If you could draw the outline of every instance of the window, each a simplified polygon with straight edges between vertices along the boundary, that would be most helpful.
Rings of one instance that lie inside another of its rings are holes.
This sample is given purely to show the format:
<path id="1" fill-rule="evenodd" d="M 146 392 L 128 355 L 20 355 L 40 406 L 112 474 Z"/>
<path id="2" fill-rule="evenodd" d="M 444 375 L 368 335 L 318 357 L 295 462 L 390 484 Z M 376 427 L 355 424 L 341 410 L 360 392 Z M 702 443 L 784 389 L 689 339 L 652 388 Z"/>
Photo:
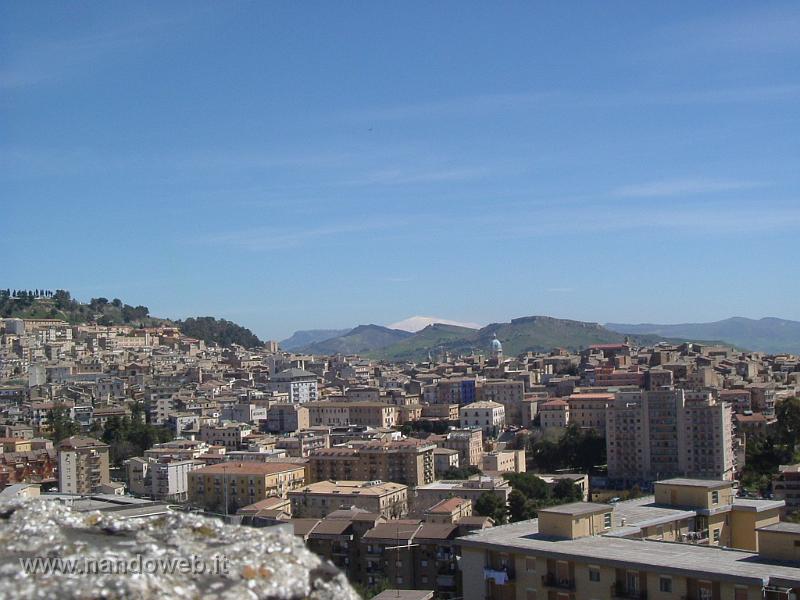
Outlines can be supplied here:
<path id="1" fill-rule="evenodd" d="M 589 566 L 589 580 L 592 582 L 599 582 L 600 580 L 600 571 L 598 567 Z"/>
<path id="2" fill-rule="evenodd" d="M 718 528 L 713 530 L 713 540 L 715 543 L 719 543 L 720 539 L 720 531 L 722 531 Z"/>
<path id="3" fill-rule="evenodd" d="M 606 529 L 610 529 L 612 525 L 612 515 L 610 512 L 604 514 L 604 526 Z"/>
<path id="4" fill-rule="evenodd" d="M 747 588 L 737 587 L 735 590 L 734 600 L 747 600 Z"/>
<path id="5" fill-rule="evenodd" d="M 659 590 L 662 592 L 672 592 L 672 580 L 670 577 L 666 577 L 662 576 L 659 580 Z"/>
<path id="6" fill-rule="evenodd" d="M 715 490 L 716 491 L 712 491 L 712 504 L 718 504 L 719 502 L 719 492 Z"/>
<path id="7" fill-rule="evenodd" d="M 526 589 L 526 597 L 525 595 L 526 600 L 536 600 L 536 591 L 530 588 Z"/>
<path id="8" fill-rule="evenodd" d="M 531 572 L 535 572 L 536 568 L 536 559 L 532 557 L 526 557 L 525 562 L 525 567 L 526 571 Z"/>

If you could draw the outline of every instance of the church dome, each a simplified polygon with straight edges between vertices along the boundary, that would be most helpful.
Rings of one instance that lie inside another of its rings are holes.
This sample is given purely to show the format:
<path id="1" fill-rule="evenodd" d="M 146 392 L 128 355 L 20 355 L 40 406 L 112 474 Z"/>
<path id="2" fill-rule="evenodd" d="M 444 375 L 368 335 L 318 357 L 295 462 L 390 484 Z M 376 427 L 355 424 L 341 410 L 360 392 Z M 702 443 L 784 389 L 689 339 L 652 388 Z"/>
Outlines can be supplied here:
<path id="1" fill-rule="evenodd" d="M 501 352 L 502 350 L 502 346 L 501 342 L 497 339 L 496 335 L 496 333 L 491 342 L 492 350 L 495 352 Z"/>

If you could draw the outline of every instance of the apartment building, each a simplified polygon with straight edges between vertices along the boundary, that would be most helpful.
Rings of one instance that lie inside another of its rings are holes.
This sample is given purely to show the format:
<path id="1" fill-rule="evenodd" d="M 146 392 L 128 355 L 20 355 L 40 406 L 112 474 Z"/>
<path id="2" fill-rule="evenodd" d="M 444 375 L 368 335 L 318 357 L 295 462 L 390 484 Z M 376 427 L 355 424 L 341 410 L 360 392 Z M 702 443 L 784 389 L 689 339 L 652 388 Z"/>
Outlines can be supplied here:
<path id="1" fill-rule="evenodd" d="M 564 400 L 557 398 L 540 404 L 538 408 L 539 421 L 541 429 L 545 431 L 555 429 L 565 429 L 570 423 L 570 405 Z"/>
<path id="2" fill-rule="evenodd" d="M 477 383 L 475 378 L 451 378 L 438 381 L 435 385 L 433 403 L 442 404 L 453 404 L 462 405 L 475 402 L 477 398 Z"/>
<path id="3" fill-rule="evenodd" d="M 508 472 L 515 473 L 521 473 L 526 471 L 526 459 L 525 450 L 503 450 L 485 453 L 483 456 L 483 466 L 482 470 L 485 472 L 497 472 L 504 473 Z"/>
<path id="4" fill-rule="evenodd" d="M 679 389 L 653 391 L 642 390 L 618 392 L 613 403 L 608 408 L 606 437 L 609 479 L 627 482 L 651 481 L 669 476 L 693 476 L 720 479 L 732 479 L 734 470 L 732 423 L 730 407 L 725 403 L 717 403 L 711 395 L 697 395 L 687 402 L 684 391 Z"/>
<path id="5" fill-rule="evenodd" d="M 288 493 L 293 517 L 312 517 L 323 518 L 332 512 L 340 509 L 359 508 L 380 515 L 387 519 L 398 519 L 408 514 L 408 489 L 405 485 L 377 480 L 378 481 L 322 481 L 306 485 Z"/>
<path id="6" fill-rule="evenodd" d="M 312 402 L 318 400 L 318 388 L 317 375 L 311 372 L 297 368 L 291 368 L 280 372 L 272 376 L 266 386 L 268 391 L 283 393 L 288 393 L 290 403 L 303 404 L 307 402 Z"/>
<path id="7" fill-rule="evenodd" d="M 252 432 L 252 428 L 249 424 L 234 422 L 225 422 L 220 424 L 205 424 L 200 427 L 199 439 L 207 444 L 224 446 L 227 450 L 238 450 L 243 446 L 245 437 L 249 436 Z"/>
<path id="8" fill-rule="evenodd" d="M 444 448 L 457 451 L 459 455 L 459 462 L 460 466 L 473 466 L 480 467 L 482 463 L 483 447 L 483 430 L 479 427 L 468 427 L 462 429 L 452 430 L 447 433 L 445 440 L 440 443 L 441 447 Z"/>
<path id="9" fill-rule="evenodd" d="M 216 512 L 235 513 L 238 509 L 270 497 L 286 497 L 289 491 L 297 489 L 305 485 L 305 467 L 301 464 L 270 462 L 264 463 L 252 461 L 246 462 L 224 462 L 193 470 L 188 473 L 189 501 L 192 505 Z"/>
<path id="10" fill-rule="evenodd" d="M 299 430 L 308 428 L 310 424 L 308 409 L 304 405 L 278 403 L 270 406 L 267 413 L 267 419 L 266 428 L 269 433 L 291 433 Z"/>
<path id="11" fill-rule="evenodd" d="M 460 425 L 462 428 L 469 427 L 480 427 L 486 437 L 496 437 L 505 426 L 505 409 L 503 405 L 499 403 L 490 401 L 477 401 L 460 408 Z"/>
<path id="12" fill-rule="evenodd" d="M 58 445 L 58 476 L 59 492 L 64 493 L 86 495 L 100 493 L 103 486 L 110 483 L 109 468 L 109 445 L 92 438 L 80 436 L 74 436 L 61 441 Z"/>
<path id="13" fill-rule="evenodd" d="M 502 404 L 505 410 L 505 415 L 506 423 L 510 425 L 524 425 L 523 406 L 525 395 L 524 381 L 520 381 L 504 379 L 488 379 L 481 384 L 477 389 L 477 399 L 480 401 L 490 401 Z"/>
<path id="14" fill-rule="evenodd" d="M 445 472 L 452 468 L 457 468 L 459 465 L 459 451 L 438 447 L 434 449 L 434 465 L 436 477 L 440 477 Z"/>
<path id="15" fill-rule="evenodd" d="M 126 470 L 128 489 L 130 493 L 139 496 L 148 497 L 154 500 L 173 502 L 185 502 L 188 498 L 188 473 L 204 466 L 202 462 L 194 460 L 174 460 L 167 458 L 162 459 L 135 457 L 126 461 Z"/>
<path id="16" fill-rule="evenodd" d="M 286 450 L 288 455 L 294 457 L 307 457 L 314 451 L 330 447 L 330 434 L 323 431 L 305 430 L 307 431 L 299 431 L 292 435 L 277 439 L 275 446 L 276 448 Z"/>
<path id="17" fill-rule="evenodd" d="M 442 480 L 419 486 L 415 489 L 414 508 L 417 513 L 422 513 L 441 501 L 454 497 L 463 498 L 471 501 L 472 505 L 485 493 L 491 493 L 496 495 L 506 503 L 511 491 L 511 487 L 507 481 L 499 477 L 484 475 L 465 480 Z"/>
<path id="18" fill-rule="evenodd" d="M 370 441 L 354 447 L 338 447 L 313 451 L 309 457 L 309 467 L 312 481 L 337 480 L 381 480 L 412 486 L 423 485 L 434 481 L 434 445 L 418 440 L 409 439 L 397 441 Z"/>
<path id="19" fill-rule="evenodd" d="M 307 403 L 305 406 L 309 409 L 309 419 L 311 426 L 340 426 L 353 424 L 377 428 L 388 428 L 396 426 L 398 422 L 398 409 L 396 405 L 379 402 L 361 401 L 320 401 Z"/>
<path id="20" fill-rule="evenodd" d="M 451 524 L 456 523 L 467 517 L 473 516 L 472 502 L 464 498 L 453 497 L 440 501 L 423 512 L 423 520 L 426 522 L 439 523 L 447 523 Z"/>
<path id="21" fill-rule="evenodd" d="M 800 510 L 800 463 L 791 465 L 780 465 L 778 473 L 773 476 L 772 481 L 772 487 L 775 498 L 781 500 L 785 501 L 787 510 L 793 512 Z"/>
<path id="22" fill-rule="evenodd" d="M 457 422 L 459 419 L 459 404 L 426 404 L 421 406 L 421 414 L 422 418 L 431 419 L 439 419 L 447 421 Z"/>
<path id="23" fill-rule="evenodd" d="M 374 585 L 385 580 L 389 586 L 398 590 L 433 590 L 439 599 L 459 598 L 461 594 L 457 560 L 457 537 L 486 525 L 485 519 L 477 519 L 475 523 L 467 523 L 473 517 L 464 517 L 461 522 L 456 524 L 404 519 L 387 522 L 377 514 L 352 509 L 335 511 L 323 519 L 303 518 L 290 520 L 296 536 L 301 537 L 311 551 L 329 560 L 345 573 L 349 580 L 367 585 Z M 392 597 L 408 598 L 408 593 L 392 591 Z"/>
<path id="24" fill-rule="evenodd" d="M 590 393 L 577 393 L 570 395 L 567 401 L 569 409 L 569 421 L 575 424 L 582 429 L 592 429 L 600 435 L 604 437 L 606 432 L 606 415 L 608 406 L 613 403 L 615 397 L 613 393 Z"/>
<path id="25" fill-rule="evenodd" d="M 800 545 L 800 526 L 777 521 L 782 503 L 733 500 L 731 482 L 674 480 L 657 483 L 655 497 L 615 505 L 576 503 L 539 510 L 538 519 L 485 530 L 459 539 L 465 600 L 486 598 L 578 600 L 609 599 L 638 599 L 745 600 L 789 598 L 800 590 L 800 560 L 793 543 Z M 713 548 L 713 544 L 743 548 L 736 550 Z M 715 535 L 703 527 L 720 533 L 715 543 Z"/>

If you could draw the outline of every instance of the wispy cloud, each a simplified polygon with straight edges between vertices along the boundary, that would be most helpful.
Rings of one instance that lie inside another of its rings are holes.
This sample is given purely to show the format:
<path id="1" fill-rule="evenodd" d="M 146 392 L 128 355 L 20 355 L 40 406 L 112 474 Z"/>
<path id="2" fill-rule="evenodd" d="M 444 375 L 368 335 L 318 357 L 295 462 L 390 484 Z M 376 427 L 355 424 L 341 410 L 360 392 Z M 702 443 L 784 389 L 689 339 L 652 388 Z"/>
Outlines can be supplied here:
<path id="1" fill-rule="evenodd" d="M 664 28 L 658 37 L 662 42 L 661 47 L 665 53 L 689 54 L 702 56 L 709 52 L 732 52 L 737 54 L 770 53 L 797 50 L 800 46 L 800 6 L 794 1 L 781 6 L 768 3 L 756 3 L 751 10 L 733 11 L 723 6 L 719 15 L 692 20 L 683 24 Z"/>
<path id="2" fill-rule="evenodd" d="M 149 46 L 148 41 L 170 29 L 174 29 L 173 25 L 186 21 L 189 17 L 183 15 L 175 18 L 146 18 L 122 25 L 65 39 L 44 41 L 19 48 L 15 53 L 5 57 L 4 66 L 0 71 L 0 89 L 13 90 L 57 82 L 81 73 L 93 73 L 88 67 L 108 59 L 123 51 L 140 50 Z"/>
<path id="3" fill-rule="evenodd" d="M 410 166 L 406 168 L 392 168 L 380 169 L 365 173 L 361 176 L 343 181 L 343 185 L 404 185 L 426 183 L 431 183 L 465 181 L 482 177 L 497 172 L 487 167 L 445 167 L 423 168 Z"/>
<path id="4" fill-rule="evenodd" d="M 250 228 L 217 233 L 213 233 L 185 240 L 191 244 L 233 246 L 252 251 L 273 250 L 295 248 L 350 235 L 363 234 L 396 227 L 403 224 L 393 219 L 391 223 L 385 220 L 363 220 L 358 222 L 333 224 L 307 228 L 285 227 L 287 228 L 271 227 Z"/>
<path id="5" fill-rule="evenodd" d="M 713 105 L 788 101 L 800 98 L 800 84 L 782 82 L 773 84 L 759 84 L 731 87 L 718 87 L 683 89 L 652 89 L 636 88 L 609 90 L 571 90 L 533 91 L 514 93 L 484 94 L 454 97 L 437 100 L 382 107 L 365 108 L 358 111 L 347 113 L 346 118 L 365 122 L 382 121 L 398 121 L 431 118 L 463 118 L 539 109 L 543 110 L 597 108 L 621 108 L 633 106 L 662 105 Z"/>
<path id="6" fill-rule="evenodd" d="M 752 181 L 697 178 L 699 179 L 679 179 L 658 181 L 622 186 L 612 191 L 612 195 L 620 197 L 639 197 L 643 198 L 654 197 L 686 196 L 753 189 L 764 186 L 764 183 Z"/>

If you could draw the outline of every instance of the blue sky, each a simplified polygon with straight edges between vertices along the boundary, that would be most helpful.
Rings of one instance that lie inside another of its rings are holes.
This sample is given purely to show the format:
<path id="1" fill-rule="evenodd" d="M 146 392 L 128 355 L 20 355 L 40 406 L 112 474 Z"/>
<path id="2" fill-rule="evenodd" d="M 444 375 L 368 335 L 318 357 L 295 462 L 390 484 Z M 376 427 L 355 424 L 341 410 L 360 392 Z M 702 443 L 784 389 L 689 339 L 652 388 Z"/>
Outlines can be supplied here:
<path id="1" fill-rule="evenodd" d="M 605 322 L 672 322 L 712 320 L 734 315 L 800 318 L 800 193 L 800 4 L 795 2 L 557 3 L 195 2 L 17 2 L 0 4 L 0 184 L 2 188 L 1 287 L 64 287 L 80 298 L 117 297 L 165 316 L 213 315 L 238 321 L 265 338 L 282 338 L 296 329 L 390 323 L 415 314 L 483 323 L 536 314 Z"/>

